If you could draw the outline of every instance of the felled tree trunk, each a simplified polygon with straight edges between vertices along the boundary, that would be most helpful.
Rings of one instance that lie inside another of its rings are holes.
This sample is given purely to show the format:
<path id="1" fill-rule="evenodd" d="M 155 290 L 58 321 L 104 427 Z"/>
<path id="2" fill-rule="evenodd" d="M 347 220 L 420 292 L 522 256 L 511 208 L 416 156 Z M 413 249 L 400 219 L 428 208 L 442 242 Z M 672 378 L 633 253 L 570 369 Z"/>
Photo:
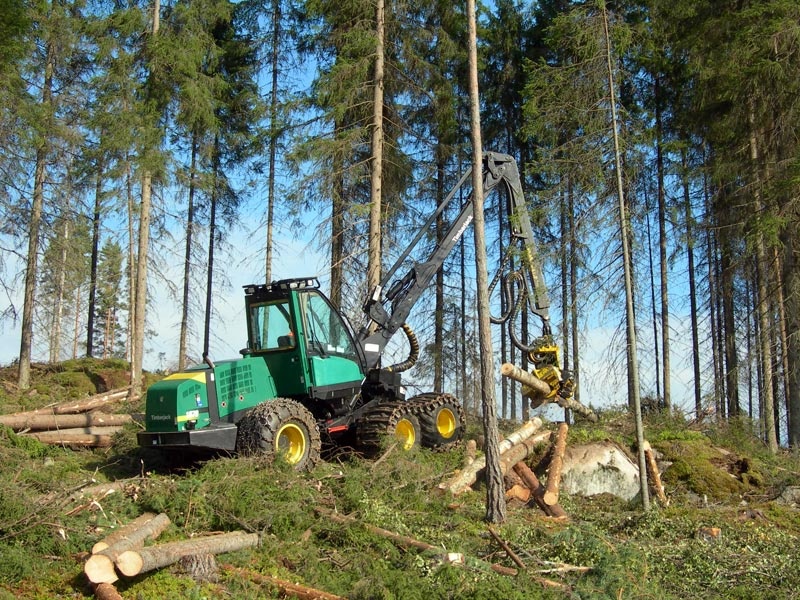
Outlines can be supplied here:
<path id="1" fill-rule="evenodd" d="M 523 384 L 523 396 L 529 399 L 534 407 L 540 406 L 546 402 L 554 402 L 563 408 L 569 409 L 592 422 L 597 422 L 597 415 L 590 409 L 571 397 L 563 398 L 556 393 L 552 399 L 546 398 L 552 391 L 550 385 L 532 374 L 506 362 L 501 368 L 501 374 Z"/>
<path id="2" fill-rule="evenodd" d="M 553 452 L 548 473 L 547 482 L 543 498 L 545 503 L 550 506 L 558 503 L 559 491 L 564 455 L 566 448 L 566 439 L 569 426 L 565 423 L 561 423 L 557 431 L 555 443 L 553 447 Z"/>
<path id="3" fill-rule="evenodd" d="M 99 427 L 91 428 L 72 428 L 63 430 L 51 431 L 41 431 L 23 434 L 26 437 L 32 437 L 43 443 L 53 445 L 96 447 L 110 447 L 112 444 L 113 435 L 121 430 L 121 427 Z"/>
<path id="4" fill-rule="evenodd" d="M 439 490 L 448 491 L 454 495 L 461 494 L 477 481 L 477 474 L 486 467 L 485 455 L 477 458 L 454 477 L 448 481 L 439 485 Z M 542 422 L 540 418 L 535 418 L 525 423 L 520 429 L 511 434 L 504 440 L 499 443 L 499 448 L 502 464 L 503 454 L 515 444 L 533 435 L 542 426 Z"/>
<path id="5" fill-rule="evenodd" d="M 220 554 L 254 547 L 259 544 L 259 534 L 251 534 L 238 531 L 229 533 L 208 536 L 179 541 L 127 551 L 119 555 L 116 561 L 117 568 L 122 575 L 130 577 L 170 565 L 184 557 L 193 554 Z"/>
<path id="6" fill-rule="evenodd" d="M 126 552 L 142 546 L 147 539 L 154 539 L 169 526 L 170 521 L 167 515 L 163 513 L 156 515 L 146 513 L 94 545 L 92 553 L 84 565 L 84 572 L 91 583 L 112 583 L 118 580 L 114 565 L 119 556 Z"/>
<path id="7" fill-rule="evenodd" d="M 86 412 L 117 402 L 124 400 L 128 394 L 128 388 L 123 388 L 95 395 L 86 398 L 78 400 L 61 403 L 45 407 L 24 413 L 17 413 L 25 415 L 48 414 L 72 414 Z"/>
<path id="8" fill-rule="evenodd" d="M 123 598 L 111 583 L 99 583 L 99 584 L 92 585 L 95 597 L 99 600 L 124 600 Z"/>
<path id="9" fill-rule="evenodd" d="M 546 515 L 554 518 L 565 519 L 569 517 L 562 507 L 558 503 L 551 505 L 544 503 L 544 487 L 538 479 L 533 471 L 523 462 L 521 461 L 514 465 L 514 470 L 531 490 L 532 496 L 535 502 Z"/>
<path id="10" fill-rule="evenodd" d="M 111 426 L 115 427 L 124 425 L 133 421 L 132 415 L 126 414 L 112 414 L 97 412 L 90 412 L 81 414 L 66 414 L 62 415 L 52 414 L 40 414 L 20 413 L 0 416 L 0 425 L 5 425 L 16 431 L 25 430 L 30 430 L 34 431 L 91 427 Z"/>
<path id="11" fill-rule="evenodd" d="M 504 474 L 510 471 L 514 465 L 528 457 L 538 445 L 546 441 L 551 435 L 551 431 L 545 431 L 540 433 L 533 435 L 513 445 L 513 447 L 505 451 L 501 456 L 501 469 Z"/>

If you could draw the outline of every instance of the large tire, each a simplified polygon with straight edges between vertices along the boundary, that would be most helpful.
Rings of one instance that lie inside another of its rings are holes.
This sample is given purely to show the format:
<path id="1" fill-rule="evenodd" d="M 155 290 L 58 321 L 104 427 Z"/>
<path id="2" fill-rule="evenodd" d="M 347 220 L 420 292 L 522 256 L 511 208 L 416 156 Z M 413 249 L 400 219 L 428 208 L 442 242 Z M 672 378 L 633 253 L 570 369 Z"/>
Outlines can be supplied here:
<path id="1" fill-rule="evenodd" d="M 379 450 L 387 436 L 393 436 L 397 441 L 401 450 L 409 451 L 420 446 L 421 438 L 421 426 L 419 420 L 408 403 L 402 402 L 383 402 L 375 405 L 366 411 L 357 424 L 358 443 L 360 448 L 368 453 L 373 453 Z"/>
<path id="2" fill-rule="evenodd" d="M 449 394 L 440 394 L 430 393 L 417 396 L 409 400 L 416 406 L 421 428 L 423 447 L 434 449 L 445 449 L 461 441 L 464 433 L 465 424 L 463 408 L 457 398 Z"/>
<path id="3" fill-rule="evenodd" d="M 320 461 L 321 445 L 320 433 L 313 416 L 304 406 L 292 400 L 279 398 L 261 404 L 251 409 L 239 423 L 236 445 L 237 453 L 245 456 L 262 455 L 268 457 L 281 458 L 298 470 L 309 470 Z"/>

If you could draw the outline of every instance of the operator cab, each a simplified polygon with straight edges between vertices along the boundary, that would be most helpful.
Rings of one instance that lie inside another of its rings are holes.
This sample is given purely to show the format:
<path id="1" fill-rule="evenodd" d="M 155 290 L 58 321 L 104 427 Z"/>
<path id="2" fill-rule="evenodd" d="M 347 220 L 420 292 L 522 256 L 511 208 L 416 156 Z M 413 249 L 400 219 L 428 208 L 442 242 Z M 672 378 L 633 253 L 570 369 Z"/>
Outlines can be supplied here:
<path id="1" fill-rule="evenodd" d="M 334 401 L 349 399 L 358 393 L 365 371 L 363 354 L 352 333 L 352 329 L 323 293 L 316 278 L 282 280 L 268 284 L 256 284 L 245 286 L 245 296 L 248 331 L 248 346 L 244 353 L 263 357 L 274 380 L 278 397 L 333 401 L 325 412 L 321 407 L 308 407 L 320 417 L 329 417 L 341 403 Z"/>

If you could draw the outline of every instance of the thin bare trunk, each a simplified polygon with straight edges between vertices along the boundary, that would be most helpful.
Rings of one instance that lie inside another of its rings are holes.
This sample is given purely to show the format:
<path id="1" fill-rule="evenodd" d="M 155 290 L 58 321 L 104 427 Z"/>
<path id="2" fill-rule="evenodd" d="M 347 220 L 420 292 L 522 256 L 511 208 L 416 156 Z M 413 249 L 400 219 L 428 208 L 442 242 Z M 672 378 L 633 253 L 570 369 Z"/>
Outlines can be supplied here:
<path id="1" fill-rule="evenodd" d="M 282 17 L 281 12 L 281 0 L 273 0 L 272 7 L 272 23 L 273 27 L 271 47 L 271 63 L 272 75 L 270 97 L 270 119 L 269 162 L 266 237 L 265 280 L 268 284 L 272 279 L 274 211 L 275 197 L 275 183 L 276 175 L 275 171 L 278 139 L 278 79 Z"/>
<path id="2" fill-rule="evenodd" d="M 662 348 L 663 382 L 663 399 L 666 409 L 671 408 L 670 354 L 670 336 L 669 315 L 667 239 L 666 222 L 667 224 L 664 164 L 663 152 L 661 98 L 660 81 L 656 78 L 656 123 L 657 139 L 656 143 L 657 155 L 658 189 L 659 254 L 660 260 L 661 326 Z"/>
<path id="3" fill-rule="evenodd" d="M 616 170 L 616 183 L 619 202 L 619 215 L 622 245 L 625 288 L 629 379 L 633 398 L 633 407 L 639 460 L 640 488 L 643 510 L 648 511 L 650 506 L 647 479 L 646 460 L 644 452 L 644 440 L 639 387 L 639 379 L 635 319 L 633 304 L 633 292 L 631 254 L 628 242 L 627 227 L 628 222 L 622 176 L 622 164 L 618 133 L 618 122 L 616 110 L 616 94 L 607 11 L 603 2 L 603 24 L 605 41 L 612 127 L 612 133 Z"/>
<path id="4" fill-rule="evenodd" d="M 377 0 L 376 9 L 376 55 L 374 71 L 373 123 L 372 136 L 371 187 L 368 250 L 368 287 L 371 291 L 379 285 L 381 278 L 381 248 L 382 180 L 383 145 L 384 138 L 383 125 L 384 79 L 384 0 Z"/>
<path id="5" fill-rule="evenodd" d="M 469 89 L 471 118 L 473 207 L 476 279 L 478 302 L 481 389 L 485 443 L 486 468 L 485 472 L 487 489 L 486 500 L 486 520 L 491 523 L 503 523 L 506 518 L 506 505 L 504 493 L 504 482 L 500 466 L 496 412 L 494 369 L 491 332 L 486 250 L 482 164 L 482 144 L 478 80 L 477 27 L 474 0 L 467 0 L 467 13 L 469 32 Z"/>
<path id="6" fill-rule="evenodd" d="M 68 257 L 68 250 L 70 234 L 69 226 L 70 222 L 68 218 L 64 218 L 63 233 L 58 279 L 57 294 L 54 310 L 53 323 L 50 345 L 51 349 L 50 358 L 50 362 L 57 362 L 60 358 L 62 321 L 64 309 L 64 304 L 66 277 L 66 265 Z"/>
<path id="7" fill-rule="evenodd" d="M 186 365 L 188 331 L 189 325 L 189 312 L 191 265 L 192 249 L 195 224 L 196 163 L 198 139 L 198 134 L 193 132 L 191 152 L 186 231 L 186 241 L 184 257 L 184 266 L 180 330 L 179 337 L 178 370 L 183 370 Z"/>
<path id="8" fill-rule="evenodd" d="M 17 383 L 20 390 L 27 390 L 30 386 L 31 353 L 33 338 L 33 321 L 38 265 L 39 237 L 43 211 L 46 162 L 49 154 L 49 131 L 46 131 L 36 152 L 32 203 L 28 231 L 28 249 L 27 253 L 19 361 Z M 46 44 L 46 59 L 41 104 L 45 114 L 51 110 L 52 100 L 53 75 L 55 58 L 55 45 L 49 39 Z"/>
<path id="9" fill-rule="evenodd" d="M 102 195 L 102 176 L 103 166 L 102 159 L 98 159 L 96 167 L 97 169 L 95 187 L 94 209 L 92 223 L 92 242 L 88 306 L 87 315 L 87 329 L 86 356 L 93 357 L 94 332 L 97 290 L 97 275 L 99 256 L 100 222 L 101 217 Z"/>

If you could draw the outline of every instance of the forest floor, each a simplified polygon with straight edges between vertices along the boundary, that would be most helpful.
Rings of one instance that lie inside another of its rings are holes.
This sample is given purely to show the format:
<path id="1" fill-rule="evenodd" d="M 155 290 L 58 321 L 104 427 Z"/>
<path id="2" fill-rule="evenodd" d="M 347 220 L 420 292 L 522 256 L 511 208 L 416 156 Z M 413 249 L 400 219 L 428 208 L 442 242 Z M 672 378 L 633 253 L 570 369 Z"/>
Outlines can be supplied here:
<path id="1" fill-rule="evenodd" d="M 262 534 L 259 547 L 216 556 L 219 572 L 203 580 L 173 565 L 114 583 L 122 598 L 252 599 L 288 597 L 276 586 L 245 574 L 261 574 L 352 599 L 400 600 L 554 598 L 800 598 L 800 508 L 782 498 L 800 483 L 800 455 L 786 450 L 772 456 L 743 423 L 721 425 L 711 422 L 690 428 L 682 417 L 660 413 L 646 417 L 646 437 L 670 465 L 662 475 L 670 504 L 661 507 L 654 498 L 649 512 L 609 495 L 588 498 L 561 494 L 560 503 L 570 517 L 566 522 L 548 518 L 535 506 L 509 501 L 506 522 L 491 528 L 523 564 L 515 563 L 490 532 L 485 519 L 485 492 L 481 489 L 453 498 L 434 493 L 438 484 L 461 467 L 464 450 L 388 452 L 379 462 L 342 452 L 303 474 L 281 464 L 250 458 L 217 457 L 181 463 L 135 444 L 136 423 L 127 425 L 109 448 L 80 450 L 45 445 L 0 426 L 0 599 L 94 598 L 82 569 L 95 542 L 145 512 L 166 513 L 171 523 L 157 543 L 191 538 L 205 533 L 238 530 Z M 124 362 L 81 360 L 35 369 L 33 390 L 21 395 L 13 385 L 14 369 L 0 369 L 0 413 L 7 414 L 97 392 L 97 386 L 125 380 Z M 574 424 L 569 431 L 568 444 L 610 439 L 629 451 L 635 438 L 630 418 L 622 410 L 604 410 L 598 424 Z M 372 525 L 434 546 L 442 552 L 421 551 L 380 536 Z M 114 480 L 123 484 L 111 494 L 82 494 Z M 352 516 L 356 521 L 344 525 L 324 516 L 324 510 Z M 119 407 L 114 412 L 142 413 L 143 403 Z M 516 575 L 501 574 L 486 567 L 493 564 L 517 571 Z M 480 423 L 469 423 L 468 436 L 480 435 Z M 452 564 L 441 557 L 459 553 Z M 528 460 L 534 469 L 540 456 Z"/>

